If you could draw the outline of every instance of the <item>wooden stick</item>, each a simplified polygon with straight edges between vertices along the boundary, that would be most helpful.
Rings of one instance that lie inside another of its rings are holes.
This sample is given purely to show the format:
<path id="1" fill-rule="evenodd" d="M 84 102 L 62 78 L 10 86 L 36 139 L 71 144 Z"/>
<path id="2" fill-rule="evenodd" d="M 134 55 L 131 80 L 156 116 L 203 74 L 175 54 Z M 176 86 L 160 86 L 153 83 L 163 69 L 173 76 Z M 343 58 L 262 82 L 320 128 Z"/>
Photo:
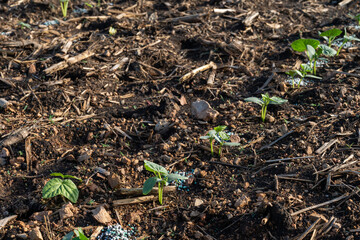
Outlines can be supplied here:
<path id="1" fill-rule="evenodd" d="M 321 207 L 341 200 L 347 198 L 349 196 L 348 193 L 346 193 L 336 198 L 319 204 L 315 205 L 312 206 L 295 212 L 290 214 L 292 215 L 290 216 L 295 216 L 304 212 Z"/>
<path id="2" fill-rule="evenodd" d="M 125 188 L 121 188 L 114 193 L 118 195 L 135 196 L 139 196 L 143 195 L 143 189 L 141 188 L 133 188 L 129 189 Z M 176 190 L 176 186 L 165 186 L 163 191 L 164 193 L 175 192 Z M 156 187 L 154 187 L 149 194 L 151 195 L 155 195 L 158 194 L 158 188 Z"/>
<path id="3" fill-rule="evenodd" d="M 265 149 L 269 148 L 279 141 L 286 137 L 294 132 L 294 130 L 292 130 L 288 132 L 274 141 L 269 144 L 265 146 L 261 147 L 259 151 L 261 151 Z"/>
<path id="4" fill-rule="evenodd" d="M 325 143 L 317 150 L 316 151 L 317 154 L 322 154 L 324 152 L 333 145 L 339 141 L 337 139 L 333 139 L 330 141 Z"/>
<path id="5" fill-rule="evenodd" d="M 308 234 L 312 231 L 319 222 L 321 219 L 319 218 L 305 231 L 302 235 L 301 234 L 299 238 L 297 238 L 297 240 L 301 240 L 305 238 L 307 235 Z"/>
<path id="6" fill-rule="evenodd" d="M 217 67 L 217 65 L 213 62 L 211 61 L 210 63 L 197 68 L 186 74 L 182 77 L 180 78 L 180 82 L 182 83 L 192 78 L 199 73 L 205 71 L 209 69 L 216 69 Z"/>
<path id="7" fill-rule="evenodd" d="M 238 165 L 234 165 L 222 162 L 210 161 L 208 162 L 212 164 L 217 164 L 225 166 L 237 168 L 244 169 L 249 169 L 246 167 Z"/>
<path id="8" fill-rule="evenodd" d="M 46 74 L 50 74 L 66 68 L 78 62 L 90 57 L 94 55 L 95 53 L 92 49 L 92 47 L 91 47 L 80 54 L 79 54 L 64 61 L 58 62 L 60 63 L 55 64 L 48 68 L 44 70 Z"/>
<path id="9" fill-rule="evenodd" d="M 266 163 L 270 163 L 284 161 L 294 160 L 299 159 L 314 158 L 316 157 L 314 156 L 305 156 L 303 157 L 297 157 L 287 158 L 279 159 L 267 160 Z"/>
<path id="10" fill-rule="evenodd" d="M 152 195 L 148 196 L 144 196 L 135 198 L 124 199 L 118 200 L 114 200 L 113 202 L 113 206 L 120 206 L 125 205 L 136 204 L 148 202 L 152 201 L 156 199 L 157 199 L 157 197 Z"/>

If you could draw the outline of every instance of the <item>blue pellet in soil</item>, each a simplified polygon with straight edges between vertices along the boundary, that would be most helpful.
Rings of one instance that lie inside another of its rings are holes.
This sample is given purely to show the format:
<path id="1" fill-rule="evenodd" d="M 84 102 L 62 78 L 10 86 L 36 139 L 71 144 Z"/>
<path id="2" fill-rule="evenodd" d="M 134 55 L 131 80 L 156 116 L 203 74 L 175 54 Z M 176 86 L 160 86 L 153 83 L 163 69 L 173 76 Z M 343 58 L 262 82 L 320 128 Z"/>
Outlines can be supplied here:
<path id="1" fill-rule="evenodd" d="M 75 14 L 79 14 L 80 15 L 88 13 L 88 10 L 87 9 L 77 8 L 79 9 L 74 9 L 73 12 Z"/>
<path id="2" fill-rule="evenodd" d="M 57 20 L 49 20 L 51 21 L 47 21 L 43 23 L 43 25 L 50 26 L 51 25 L 55 25 L 59 24 L 59 21 Z"/>
<path id="3" fill-rule="evenodd" d="M 130 240 L 135 239 L 136 232 L 134 227 L 130 227 L 133 229 L 131 230 L 127 230 L 122 228 L 121 225 L 117 224 L 116 225 L 112 225 L 104 228 L 100 234 L 98 235 L 96 239 L 99 240 Z"/>
<path id="4" fill-rule="evenodd" d="M 189 187 L 186 184 L 186 180 L 178 180 L 175 182 L 175 186 L 176 185 L 178 190 L 190 191 Z M 174 172 L 182 176 L 190 177 L 194 176 L 194 169 L 189 170 L 191 171 L 185 172 Z"/>

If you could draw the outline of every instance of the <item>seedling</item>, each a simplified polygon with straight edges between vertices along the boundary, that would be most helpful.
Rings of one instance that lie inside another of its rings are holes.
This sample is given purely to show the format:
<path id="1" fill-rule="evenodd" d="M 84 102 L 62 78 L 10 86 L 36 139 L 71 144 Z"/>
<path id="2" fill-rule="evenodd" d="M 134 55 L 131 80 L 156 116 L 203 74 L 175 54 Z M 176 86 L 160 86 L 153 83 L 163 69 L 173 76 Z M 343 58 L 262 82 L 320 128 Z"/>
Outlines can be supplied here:
<path id="1" fill-rule="evenodd" d="M 305 52 L 308 59 L 310 63 L 311 71 L 312 74 L 316 75 L 316 64 L 319 59 L 321 54 L 322 54 L 326 56 L 334 56 L 336 53 L 336 51 L 330 47 L 326 45 L 320 44 L 319 40 L 311 39 L 299 39 L 294 41 L 291 45 L 292 49 L 296 51 L 301 52 Z"/>
<path id="2" fill-rule="evenodd" d="M 49 176 L 60 177 L 62 178 L 54 178 L 48 181 L 46 185 L 44 187 L 42 193 L 42 197 L 45 199 L 54 197 L 58 195 L 62 195 L 61 196 L 66 198 L 72 202 L 75 203 L 77 202 L 79 196 L 79 192 L 77 187 L 71 179 L 75 179 L 81 181 L 83 181 L 81 179 L 71 175 L 64 175 L 60 173 L 53 173 Z"/>
<path id="3" fill-rule="evenodd" d="M 219 155 L 220 157 L 222 152 L 222 148 L 225 144 L 225 146 L 237 146 L 241 145 L 238 143 L 228 142 L 226 142 L 230 140 L 230 136 L 224 131 L 227 127 L 228 126 L 218 126 L 211 130 L 209 131 L 206 136 L 201 136 L 200 139 L 209 139 L 212 157 L 214 155 L 214 151 L 213 147 L 214 141 L 215 140 L 220 143 L 219 150 Z"/>
<path id="4" fill-rule="evenodd" d="M 345 34 L 344 32 L 344 37 L 336 40 L 337 41 L 341 42 L 342 40 L 342 42 L 336 54 L 336 56 L 338 56 L 340 52 L 343 47 L 347 42 L 356 41 L 360 41 L 360 39 L 355 36 L 356 35 L 348 36 L 347 34 L 346 27 L 344 30 Z"/>
<path id="5" fill-rule="evenodd" d="M 335 29 L 331 29 L 321 33 L 319 31 L 319 35 L 324 38 L 327 42 L 329 47 L 331 47 L 331 45 L 334 39 L 338 36 L 342 34 L 342 31 L 340 29 L 334 28 Z"/>
<path id="6" fill-rule="evenodd" d="M 90 239 L 86 237 L 82 229 L 83 228 L 78 228 L 76 229 L 75 229 L 71 232 L 70 232 L 63 237 L 62 240 L 88 240 Z"/>
<path id="7" fill-rule="evenodd" d="M 145 169 L 153 173 L 154 173 L 155 177 L 151 177 L 145 181 L 144 185 L 143 186 L 143 194 L 146 195 L 152 190 L 156 183 L 158 183 L 158 191 L 159 201 L 162 206 L 163 200 L 163 190 L 166 184 L 167 186 L 169 182 L 185 179 L 187 179 L 187 177 L 182 176 L 178 174 L 172 174 L 174 173 L 169 174 L 167 170 L 163 167 L 155 163 L 148 161 L 145 160 L 144 163 Z"/>
<path id="8" fill-rule="evenodd" d="M 299 82 L 298 83 L 297 87 L 299 88 L 301 85 L 301 84 L 305 77 L 311 77 L 309 78 L 320 79 L 320 80 L 323 78 L 310 74 L 308 74 L 312 72 L 312 67 L 307 64 L 302 64 L 300 65 L 301 69 L 299 70 L 291 70 L 288 72 L 285 73 L 291 76 L 292 76 L 293 80 L 293 89 L 294 87 L 294 77 L 297 75 L 299 75 L 301 78 Z"/>
<path id="9" fill-rule="evenodd" d="M 109 34 L 111 35 L 115 35 L 117 31 L 115 28 L 111 27 L 109 29 Z"/>
<path id="10" fill-rule="evenodd" d="M 23 22 L 19 22 L 18 25 L 20 25 L 21 29 L 27 28 L 31 30 L 31 25 Z"/>
<path id="11" fill-rule="evenodd" d="M 291 77 L 292 81 L 292 88 L 294 88 L 295 84 L 295 80 L 294 79 L 297 74 L 297 70 L 292 70 L 285 72 L 285 73 Z"/>
<path id="12" fill-rule="evenodd" d="M 354 15 L 356 16 L 349 14 L 350 17 L 354 19 L 358 22 L 358 25 L 360 25 L 360 14 Z"/>
<path id="13" fill-rule="evenodd" d="M 65 19 L 67 16 L 67 12 L 69 0 L 60 0 L 60 3 L 63 16 Z"/>
<path id="14" fill-rule="evenodd" d="M 288 100 L 283 99 L 279 97 L 274 96 L 270 98 L 267 92 L 266 94 L 262 94 L 262 99 L 260 99 L 256 97 L 250 97 L 245 99 L 246 102 L 253 102 L 260 105 L 262 107 L 261 112 L 261 118 L 264 123 L 265 121 L 265 119 L 267 110 L 267 106 L 270 104 L 278 105 L 281 104 L 286 103 Z"/>

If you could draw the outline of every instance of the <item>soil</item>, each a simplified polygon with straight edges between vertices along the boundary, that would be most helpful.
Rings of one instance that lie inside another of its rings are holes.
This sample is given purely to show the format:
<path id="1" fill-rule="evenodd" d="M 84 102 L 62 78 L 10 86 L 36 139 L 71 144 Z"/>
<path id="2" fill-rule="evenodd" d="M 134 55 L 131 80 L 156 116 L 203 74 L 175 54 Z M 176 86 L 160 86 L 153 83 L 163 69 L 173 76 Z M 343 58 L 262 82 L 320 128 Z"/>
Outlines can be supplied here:
<path id="1" fill-rule="evenodd" d="M 330 58 L 318 71 L 321 80 L 308 81 L 306 86 L 292 89 L 285 72 L 307 61 L 304 54 L 292 51 L 290 43 L 302 37 L 320 39 L 318 32 L 332 28 L 347 29 L 348 34 L 360 37 L 356 21 L 348 16 L 358 14 L 360 3 L 356 1 L 320 1 L 258 1 L 174 0 L 164 1 L 99 1 L 70 1 L 67 18 L 63 18 L 58 1 L 22 0 L 1 0 L 0 8 L 0 97 L 8 103 L 0 109 L 0 220 L 15 215 L 14 219 L 0 227 L 0 239 L 31 239 L 38 226 L 43 239 L 59 239 L 80 226 L 88 237 L 100 226 L 119 224 L 124 228 L 135 231 L 133 238 L 144 239 L 360 239 L 359 174 L 360 124 L 359 43 L 353 42 L 352 48 L 343 48 L 339 56 Z M 191 177 L 173 192 L 165 193 L 163 206 L 155 198 L 149 202 L 116 206 L 116 200 L 135 197 L 119 195 L 120 188 L 140 188 L 151 174 L 143 168 L 144 160 L 155 162 L 174 172 L 181 172 Z M 59 211 L 68 200 L 59 196 L 48 199 L 42 199 L 42 190 L 54 172 L 76 176 L 84 181 L 73 180 L 81 193 L 66 218 Z M 226 147 L 220 157 L 210 155 L 208 142 L 199 138 L 218 125 L 224 125 L 242 147 Z M 288 103 L 281 105 L 269 105 L 266 122 L 260 120 L 260 106 L 244 101 L 246 97 L 259 96 L 265 93 L 287 99 Z M 196 119 L 191 113 L 191 103 L 199 99 L 207 101 L 220 115 L 207 121 Z M 93 209 L 103 206 L 111 216 L 111 221 L 100 222 L 94 218 Z M 216 65 L 216 69 L 202 71 L 184 80 L 183 75 L 210 63 Z M 110 36 L 109 27 L 115 28 L 117 32 Z M 215 73 L 214 84 L 206 83 Z"/>

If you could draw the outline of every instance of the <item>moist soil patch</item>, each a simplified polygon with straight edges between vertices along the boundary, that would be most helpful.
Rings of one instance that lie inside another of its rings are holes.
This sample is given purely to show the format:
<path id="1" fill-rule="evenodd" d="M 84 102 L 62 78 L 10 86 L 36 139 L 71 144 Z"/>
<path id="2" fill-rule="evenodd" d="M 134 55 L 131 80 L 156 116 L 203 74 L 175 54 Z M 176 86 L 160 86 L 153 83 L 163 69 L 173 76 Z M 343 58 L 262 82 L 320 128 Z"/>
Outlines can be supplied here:
<path id="1" fill-rule="evenodd" d="M 62 17 L 59 1 L 9 0 L 0 2 L 0 239 L 42 239 L 59 239 L 80 226 L 86 235 L 94 238 L 107 228 L 131 232 L 131 239 L 359 239 L 360 218 L 359 195 L 360 142 L 359 43 L 355 42 L 317 69 L 321 80 L 306 80 L 306 85 L 293 89 L 285 72 L 307 61 L 306 56 L 291 49 L 290 44 L 300 38 L 314 38 L 323 41 L 317 34 L 331 28 L 347 29 L 348 34 L 360 37 L 359 28 L 349 14 L 357 15 L 360 8 L 358 1 L 207 1 L 203 0 L 161 1 L 70 1 L 67 18 Z M 156 192 L 150 194 L 147 202 L 130 204 L 128 198 L 143 199 L 142 193 L 130 194 L 127 189 L 141 188 L 150 173 L 144 169 L 144 159 L 160 164 L 170 172 L 183 174 L 190 177 L 164 193 L 164 205 L 159 205 Z M 48 199 L 42 199 L 42 189 L 51 178 L 50 173 L 60 173 L 75 176 L 83 181 L 73 180 L 79 190 L 79 199 L 71 206 L 67 199 L 60 196 Z M 219 125 L 227 125 L 226 130 L 241 147 L 225 147 L 220 157 L 209 152 L 209 142 L 201 139 L 210 130 Z M 244 101 L 246 97 L 259 96 L 265 93 L 289 100 L 286 104 L 269 106 L 265 123 L 260 120 L 260 106 Z M 199 99 L 206 101 L 219 115 L 209 119 L 198 119 L 192 114 L 191 104 Z M 208 69 L 185 78 L 186 74 L 202 66 Z M 96 214 L 97 210 L 105 213 L 99 218 Z M 121 206 L 119 200 L 129 202 Z M 111 27 L 116 33 L 108 34 Z"/>

